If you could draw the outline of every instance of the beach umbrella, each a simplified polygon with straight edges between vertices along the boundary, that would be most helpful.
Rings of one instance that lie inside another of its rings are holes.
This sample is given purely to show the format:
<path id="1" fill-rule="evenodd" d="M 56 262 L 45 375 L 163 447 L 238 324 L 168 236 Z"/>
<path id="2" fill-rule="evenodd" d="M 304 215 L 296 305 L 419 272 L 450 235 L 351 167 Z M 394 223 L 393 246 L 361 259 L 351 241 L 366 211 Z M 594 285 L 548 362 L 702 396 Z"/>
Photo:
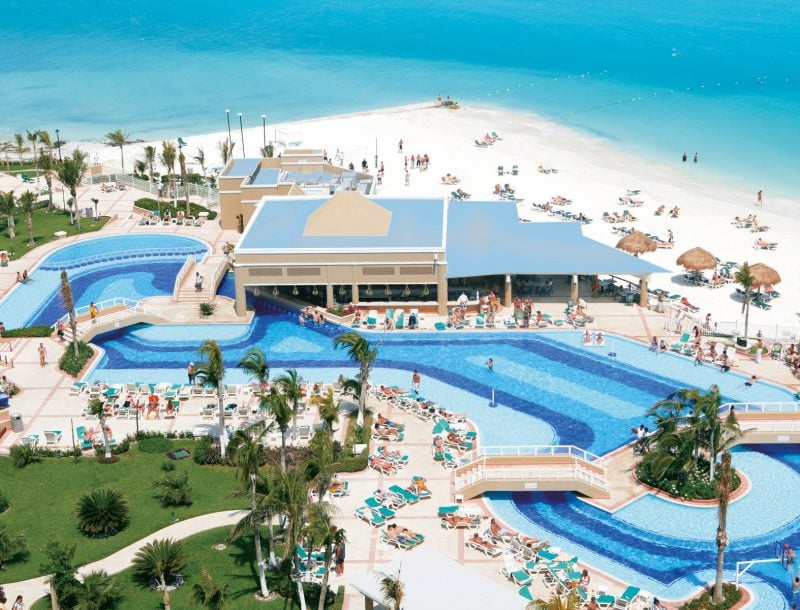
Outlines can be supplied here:
<path id="1" fill-rule="evenodd" d="M 676 263 L 689 270 L 698 271 L 706 269 L 712 269 L 716 268 L 717 260 L 715 256 L 703 248 L 695 247 L 685 252 L 677 259 Z"/>
<path id="2" fill-rule="evenodd" d="M 781 278 L 778 272 L 772 268 L 762 263 L 758 263 L 749 266 L 750 274 L 754 278 L 753 285 L 759 287 L 770 286 L 781 282 Z"/>
<path id="3" fill-rule="evenodd" d="M 624 237 L 617 243 L 616 248 L 638 256 L 643 253 L 648 252 L 652 252 L 657 250 L 657 246 L 656 242 L 639 231 L 636 231 Z"/>

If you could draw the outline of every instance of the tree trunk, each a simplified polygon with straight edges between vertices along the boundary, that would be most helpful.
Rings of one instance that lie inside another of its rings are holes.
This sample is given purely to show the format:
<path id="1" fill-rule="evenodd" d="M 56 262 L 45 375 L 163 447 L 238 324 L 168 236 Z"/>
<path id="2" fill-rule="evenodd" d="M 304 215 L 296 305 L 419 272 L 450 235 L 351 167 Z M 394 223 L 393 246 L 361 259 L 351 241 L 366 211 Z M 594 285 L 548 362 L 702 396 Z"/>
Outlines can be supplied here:
<path id="1" fill-rule="evenodd" d="M 49 172 L 45 174 L 45 178 L 48 189 L 48 207 L 47 209 L 48 213 L 52 213 L 55 208 L 53 198 L 53 194 L 52 179 Z"/>
<path id="2" fill-rule="evenodd" d="M 300 610 L 307 610 L 306 599 L 305 601 L 304 590 L 302 580 L 298 577 L 297 583 L 299 602 L 300 600 Z"/>
<path id="3" fill-rule="evenodd" d="M 60 607 L 57 593 L 54 586 L 52 582 L 49 583 L 50 592 L 51 610 L 60 610 Z"/>
<path id="4" fill-rule="evenodd" d="M 267 585 L 265 573 L 265 566 L 263 558 L 263 553 L 260 534 L 260 527 L 256 526 L 254 533 L 255 548 L 258 570 L 258 574 L 261 596 L 266 597 L 270 594 Z M 257 509 L 257 503 L 255 498 L 256 488 L 256 482 L 254 477 L 251 477 L 251 508 L 254 513 Z"/>
<path id="5" fill-rule="evenodd" d="M 366 413 L 366 401 L 368 389 L 369 367 L 361 367 L 361 387 L 359 399 L 359 411 L 362 424 L 365 419 Z"/>
<path id="6" fill-rule="evenodd" d="M 26 213 L 26 220 L 27 230 L 29 237 L 28 246 L 34 246 L 33 231 L 33 221 L 31 213 Z"/>
<path id="7" fill-rule="evenodd" d="M 220 429 L 220 452 L 223 459 L 225 458 L 227 447 L 227 433 L 225 428 L 224 415 L 224 386 L 220 380 L 217 385 L 218 409 L 218 422 Z"/>
<path id="8" fill-rule="evenodd" d="M 105 417 L 101 416 L 99 419 L 102 431 L 105 453 L 105 459 L 109 461 L 112 457 L 111 450 L 107 433 L 105 422 Z M 105 407 L 102 408 L 105 409 Z"/>
<path id="9" fill-rule="evenodd" d="M 76 213 L 77 225 L 78 231 L 79 233 L 81 229 L 80 224 L 80 211 L 78 207 L 77 197 L 77 193 L 75 189 L 70 189 L 70 193 L 73 199 Z"/>
<path id="10" fill-rule="evenodd" d="M 321 587 L 318 610 L 325 610 L 325 605 L 328 589 L 329 575 L 331 564 L 331 557 L 330 546 L 327 546 L 325 550 L 325 560 L 324 564 L 325 570 Z"/>
<path id="11" fill-rule="evenodd" d="M 268 532 L 269 554 L 269 563 L 272 568 L 278 565 L 276 557 L 274 548 L 273 535 L 273 516 L 271 513 L 268 518 Z"/>
<path id="12" fill-rule="evenodd" d="M 749 292 L 748 288 L 748 295 L 745 302 L 745 321 L 744 336 L 746 341 L 748 336 L 749 320 L 750 299 Z"/>
<path id="13" fill-rule="evenodd" d="M 170 594 L 167 588 L 166 581 L 162 581 L 164 589 L 163 591 L 164 605 L 164 610 L 171 610 Z"/>
<path id="14" fill-rule="evenodd" d="M 14 215 L 9 214 L 7 218 L 8 218 L 8 222 L 9 238 L 13 240 L 16 237 L 15 232 L 15 222 L 13 216 Z"/>
<path id="15" fill-rule="evenodd" d="M 280 456 L 281 470 L 284 474 L 286 471 L 286 446 L 285 431 L 281 429 L 281 451 Z"/>
<path id="16" fill-rule="evenodd" d="M 121 146 L 120 145 L 121 163 L 121 167 L 123 175 L 125 173 L 124 162 L 124 156 L 123 147 Z"/>
<path id="17" fill-rule="evenodd" d="M 726 529 L 727 521 L 727 511 L 729 499 L 731 491 L 731 455 L 726 451 L 722 457 L 720 479 L 717 485 L 718 511 L 718 525 L 716 538 L 717 550 L 716 575 L 715 584 L 712 599 L 713 603 L 721 603 L 723 600 L 723 576 L 724 558 L 725 550 L 728 544 L 728 538 Z"/>

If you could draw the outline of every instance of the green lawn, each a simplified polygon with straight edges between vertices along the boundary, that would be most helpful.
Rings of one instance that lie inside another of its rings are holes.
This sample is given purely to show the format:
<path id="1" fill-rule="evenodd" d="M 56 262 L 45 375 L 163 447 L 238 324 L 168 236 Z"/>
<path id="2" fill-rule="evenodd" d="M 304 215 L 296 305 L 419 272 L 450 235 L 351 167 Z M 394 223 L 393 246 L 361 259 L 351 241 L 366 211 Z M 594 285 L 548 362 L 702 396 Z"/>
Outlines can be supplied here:
<path id="1" fill-rule="evenodd" d="M 229 584 L 229 599 L 227 607 L 245 610 L 296 610 L 300 607 L 286 599 L 279 598 L 268 603 L 257 601 L 253 596 L 258 588 L 252 537 L 243 537 L 221 551 L 213 548 L 215 544 L 224 543 L 230 528 L 219 528 L 195 535 L 185 540 L 188 562 L 182 573 L 186 583 L 171 594 L 172 608 L 202 609 L 192 598 L 192 585 L 198 580 L 202 566 L 206 568 L 220 585 Z M 163 608 L 163 594 L 147 588 L 136 582 L 130 569 L 118 574 L 125 591 L 125 597 L 115 610 L 159 610 Z M 31 610 L 46 610 L 50 608 L 49 598 L 44 598 L 32 606 Z M 265 553 L 267 548 L 265 538 L 264 543 Z"/>
<path id="2" fill-rule="evenodd" d="M 69 225 L 69 213 L 62 210 L 57 210 L 52 213 L 47 213 L 46 208 L 35 210 L 33 214 L 33 228 L 34 246 L 28 246 L 28 235 L 25 214 L 19 214 L 15 215 L 15 238 L 10 240 L 6 217 L 0 220 L 0 250 L 5 250 L 11 253 L 11 258 L 18 258 L 38 246 L 57 239 L 53 234 L 58 231 L 66 231 L 67 235 L 73 235 L 78 234 L 77 224 Z M 109 217 L 102 216 L 99 220 L 81 218 L 81 233 L 88 233 L 100 230 L 108 222 Z M 58 200 L 58 205 L 62 204 Z"/>
<path id="3" fill-rule="evenodd" d="M 118 463 L 106 465 L 89 458 L 81 458 L 76 465 L 72 458 L 48 459 L 21 469 L 15 468 L 7 457 L 0 459 L 0 490 L 11 501 L 11 508 L 0 517 L 0 524 L 8 527 L 10 533 L 23 533 L 27 538 L 29 554 L 27 561 L 10 562 L 0 574 L 0 584 L 26 579 L 38 575 L 44 558 L 43 551 L 49 541 L 77 544 L 76 563 L 83 564 L 102 558 L 150 533 L 171 524 L 172 514 L 181 519 L 217 511 L 244 507 L 244 501 L 228 497 L 238 488 L 233 469 L 197 465 L 190 459 L 178 462 L 178 468 L 188 469 L 194 502 L 190 507 L 164 508 L 152 494 L 151 482 L 163 476 L 160 466 L 166 459 L 164 454 L 141 453 L 135 445 L 129 454 L 122 456 Z M 128 500 L 130 511 L 130 526 L 110 539 L 88 539 L 79 532 L 74 514 L 78 498 L 92 489 L 105 486 L 124 492 Z M 185 447 L 191 450 L 197 445 L 193 440 L 181 439 L 173 442 L 174 448 Z"/>

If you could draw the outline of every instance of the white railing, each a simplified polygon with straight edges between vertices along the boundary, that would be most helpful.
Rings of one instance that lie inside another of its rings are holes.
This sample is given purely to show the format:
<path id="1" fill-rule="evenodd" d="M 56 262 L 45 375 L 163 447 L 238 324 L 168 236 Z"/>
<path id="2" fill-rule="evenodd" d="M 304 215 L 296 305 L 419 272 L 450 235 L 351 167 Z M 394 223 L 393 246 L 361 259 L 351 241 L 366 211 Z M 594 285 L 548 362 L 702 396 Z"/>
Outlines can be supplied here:
<path id="1" fill-rule="evenodd" d="M 216 294 L 216 292 L 223 277 L 228 270 L 229 266 L 229 260 L 227 254 L 219 263 L 212 274 L 210 285 L 212 299 Z"/>
<path id="2" fill-rule="evenodd" d="M 108 252 L 62 262 L 44 263 L 38 268 L 46 270 L 52 270 L 69 269 L 88 264 L 100 262 L 110 262 L 114 260 L 126 260 L 130 259 L 175 256 L 185 256 L 198 254 L 199 247 L 181 246 L 166 248 L 156 248 L 129 250 L 118 253 Z"/>
<path id="3" fill-rule="evenodd" d="M 761 402 L 759 403 L 727 403 L 721 406 L 719 410 L 719 414 L 727 415 L 733 407 L 734 413 L 796 413 L 800 412 L 800 402 Z"/>
<path id="4" fill-rule="evenodd" d="M 177 301 L 178 299 L 181 284 L 191 268 L 196 264 L 196 260 L 194 255 L 189 255 L 178 272 L 175 281 L 173 291 L 173 301 Z"/>
<path id="5" fill-rule="evenodd" d="M 483 446 L 478 449 L 477 455 L 489 457 L 494 456 L 512 457 L 531 456 L 567 456 L 574 457 L 587 462 L 599 461 L 600 457 L 579 447 L 571 445 L 537 445 L 529 446 L 521 445 L 519 446 Z"/>
<path id="6" fill-rule="evenodd" d="M 476 469 L 456 477 L 455 486 L 457 490 L 463 489 L 468 486 L 484 480 L 519 481 L 532 482 L 575 480 L 582 481 L 594 487 L 607 491 L 608 483 L 605 477 L 576 466 L 568 468 L 561 467 L 557 468 L 524 468 L 487 466 L 485 458 L 482 463 L 478 465 Z"/>
<path id="7" fill-rule="evenodd" d="M 120 297 L 94 303 L 99 313 L 111 308 L 123 306 L 129 308 L 134 308 L 139 306 L 139 302 L 134 300 Z M 89 314 L 90 306 L 84 306 L 75 309 L 76 318 Z M 60 318 L 59 321 L 65 324 L 69 322 L 69 314 L 66 314 Z M 52 328 L 56 328 L 54 324 Z"/>
<path id="8" fill-rule="evenodd" d="M 744 433 L 752 432 L 759 433 L 793 433 L 800 432 L 800 421 L 788 421 L 782 422 L 770 421 L 758 422 L 752 421 L 748 421 L 741 426 Z"/>
<path id="9" fill-rule="evenodd" d="M 107 174 L 101 174 L 93 176 L 89 179 L 91 184 L 98 184 L 106 182 L 114 184 L 118 182 L 124 184 L 128 187 L 144 191 L 157 196 L 159 192 L 159 183 L 149 181 L 140 179 L 128 174 L 117 172 L 112 172 Z M 208 206 L 215 206 L 219 204 L 219 190 L 194 183 L 189 183 L 186 187 L 182 186 L 177 186 L 175 190 L 175 198 L 179 200 L 185 198 L 187 188 L 190 197 L 195 196 L 206 199 Z"/>

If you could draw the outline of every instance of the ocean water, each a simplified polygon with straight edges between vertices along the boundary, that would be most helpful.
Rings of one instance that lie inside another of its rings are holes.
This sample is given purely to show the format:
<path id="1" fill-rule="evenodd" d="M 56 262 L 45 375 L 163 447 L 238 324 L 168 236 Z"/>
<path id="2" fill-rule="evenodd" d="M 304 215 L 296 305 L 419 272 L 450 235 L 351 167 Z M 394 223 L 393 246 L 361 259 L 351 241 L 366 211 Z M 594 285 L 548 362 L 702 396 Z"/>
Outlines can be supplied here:
<path id="1" fill-rule="evenodd" d="M 0 82 L 4 94 L 0 133 L 4 139 L 25 129 L 60 129 L 65 140 L 96 138 L 115 128 L 127 129 L 134 138 L 175 137 L 226 129 L 224 109 L 242 113 L 246 126 L 258 126 L 264 113 L 270 123 L 429 100 L 441 92 L 465 102 L 534 112 L 603 137 L 624 149 L 679 166 L 682 152 L 701 154 L 697 172 L 709 172 L 766 193 L 800 194 L 800 149 L 793 143 L 800 131 L 800 5 L 790 0 L 686 1 L 627 0 L 550 2 L 513 0 L 498 4 L 458 0 L 422 1 L 293 3 L 245 0 L 228 4 L 208 0 L 71 2 L 7 0 L 0 25 Z"/>

